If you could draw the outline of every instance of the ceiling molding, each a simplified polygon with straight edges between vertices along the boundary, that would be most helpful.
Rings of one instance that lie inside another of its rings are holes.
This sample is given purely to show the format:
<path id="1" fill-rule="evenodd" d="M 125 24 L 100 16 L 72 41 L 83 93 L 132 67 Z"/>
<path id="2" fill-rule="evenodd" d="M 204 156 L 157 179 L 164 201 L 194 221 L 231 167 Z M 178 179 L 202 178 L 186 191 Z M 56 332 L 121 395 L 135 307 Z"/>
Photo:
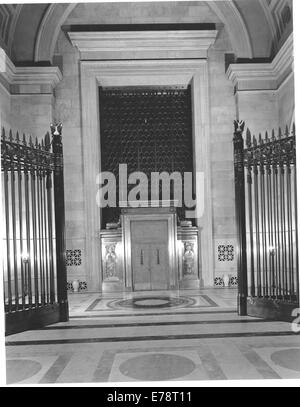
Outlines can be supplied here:
<path id="1" fill-rule="evenodd" d="M 52 93 L 54 88 L 62 80 L 62 74 L 58 67 L 45 67 L 41 66 L 21 67 L 16 67 L 4 51 L 4 50 L 0 48 L 0 76 L 7 89 L 9 89 L 11 94 L 29 94 L 27 93 L 47 94 Z"/>
<path id="2" fill-rule="evenodd" d="M 253 58 L 253 50 L 251 41 L 250 36 L 245 23 L 239 11 L 235 5 L 232 1 L 207 1 L 206 3 L 211 9 L 220 19 L 224 24 L 229 36 L 233 50 L 235 54 L 238 58 Z"/>
<path id="3" fill-rule="evenodd" d="M 231 64 L 227 71 L 227 76 L 233 83 L 237 92 L 240 91 L 269 90 L 278 90 L 283 83 L 293 74 L 294 70 L 293 41 L 293 35 L 291 34 L 283 46 L 279 51 L 271 63 L 260 63 L 238 64 Z"/>
<path id="4" fill-rule="evenodd" d="M 72 43 L 79 51 L 82 60 L 105 59 L 141 59 L 166 58 L 170 59 L 185 58 L 194 58 L 203 59 L 207 58 L 207 52 L 210 46 L 214 44 L 218 31 L 214 30 L 181 30 L 179 31 L 111 31 L 81 32 L 69 31 L 68 35 Z"/>

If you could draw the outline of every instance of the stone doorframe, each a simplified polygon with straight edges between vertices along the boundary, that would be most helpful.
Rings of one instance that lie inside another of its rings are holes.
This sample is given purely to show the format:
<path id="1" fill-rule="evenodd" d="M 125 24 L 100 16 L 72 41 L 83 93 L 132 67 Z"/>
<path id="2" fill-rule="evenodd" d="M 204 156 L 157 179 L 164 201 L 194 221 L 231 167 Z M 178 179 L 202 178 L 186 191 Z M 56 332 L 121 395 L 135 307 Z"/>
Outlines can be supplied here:
<path id="1" fill-rule="evenodd" d="M 100 139 L 99 92 L 99 86 L 158 86 L 191 85 L 192 105 L 194 171 L 203 173 L 204 192 L 196 184 L 196 196 L 198 205 L 204 205 L 204 213 L 197 221 L 197 225 L 201 231 L 199 249 L 200 269 L 203 285 L 209 285 L 213 268 L 212 210 L 211 191 L 210 148 L 209 80 L 208 76 L 207 59 L 185 59 L 183 60 L 128 60 L 116 61 L 84 60 L 80 61 L 82 120 L 83 157 L 84 173 L 85 211 L 86 237 L 87 275 L 88 285 L 92 291 L 99 291 L 101 287 L 101 258 L 99 238 L 100 224 L 100 210 L 96 205 L 96 195 L 99 187 L 96 183 L 96 177 L 101 168 Z"/>

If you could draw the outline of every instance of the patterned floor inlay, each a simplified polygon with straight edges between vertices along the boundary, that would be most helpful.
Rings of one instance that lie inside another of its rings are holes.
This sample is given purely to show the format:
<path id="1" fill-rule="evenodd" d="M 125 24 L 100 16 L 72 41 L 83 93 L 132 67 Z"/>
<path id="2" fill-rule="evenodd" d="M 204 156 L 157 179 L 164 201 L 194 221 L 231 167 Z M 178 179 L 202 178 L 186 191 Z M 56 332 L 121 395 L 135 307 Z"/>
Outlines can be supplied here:
<path id="1" fill-rule="evenodd" d="M 71 295 L 71 320 L 46 327 L 8 336 L 6 340 L 7 370 L 7 384 L 83 383 L 136 382 L 205 380 L 300 379 L 300 335 L 295 334 L 288 323 L 239 316 L 235 310 L 236 292 L 227 290 L 187 290 L 180 292 L 154 292 L 105 294 Z"/>
<path id="2" fill-rule="evenodd" d="M 134 298 L 123 300 L 116 300 L 112 301 L 107 304 L 108 307 L 116 309 L 133 308 L 141 309 L 158 308 L 171 308 L 180 307 L 191 306 L 195 305 L 196 301 L 194 299 L 186 297 L 164 297 L 158 296 L 160 297 L 150 297 Z M 207 302 L 203 302 L 203 306 L 208 306 Z"/>
<path id="3" fill-rule="evenodd" d="M 189 296 L 167 295 L 145 295 L 147 296 L 142 296 L 117 299 L 111 299 L 102 297 L 95 300 L 86 308 L 86 312 L 121 310 L 124 311 L 137 311 L 169 309 L 193 308 L 196 309 L 201 308 L 218 307 L 218 304 L 212 300 L 209 296 L 205 295 Z"/>
<path id="4" fill-rule="evenodd" d="M 286 349 L 284 350 L 276 351 L 271 355 L 271 359 L 275 364 L 288 369 L 298 372 L 300 372 L 300 349 Z"/>
<path id="5" fill-rule="evenodd" d="M 155 354 L 143 355 L 130 358 L 120 365 L 119 369 L 122 374 L 141 381 L 161 381 L 170 380 L 183 377 L 193 372 L 196 367 L 195 363 L 190 359 L 182 356 L 159 353 Z"/>
<path id="6" fill-rule="evenodd" d="M 40 363 L 32 360 L 20 359 L 13 359 L 11 360 L 7 360 L 6 366 L 6 370 L 7 384 L 14 384 L 27 379 L 37 374 L 41 370 L 42 366 Z"/>
<path id="7" fill-rule="evenodd" d="M 7 384 L 23 384 L 38 383 L 45 377 L 46 381 L 43 383 L 49 383 L 54 382 L 53 377 L 57 377 L 61 374 L 61 369 L 57 369 L 57 361 L 62 358 L 56 354 L 37 355 L 35 351 L 33 352 L 25 352 L 21 355 L 16 353 L 7 358 L 6 363 L 6 376 Z M 55 373 L 51 378 L 48 374 L 49 371 Z"/>

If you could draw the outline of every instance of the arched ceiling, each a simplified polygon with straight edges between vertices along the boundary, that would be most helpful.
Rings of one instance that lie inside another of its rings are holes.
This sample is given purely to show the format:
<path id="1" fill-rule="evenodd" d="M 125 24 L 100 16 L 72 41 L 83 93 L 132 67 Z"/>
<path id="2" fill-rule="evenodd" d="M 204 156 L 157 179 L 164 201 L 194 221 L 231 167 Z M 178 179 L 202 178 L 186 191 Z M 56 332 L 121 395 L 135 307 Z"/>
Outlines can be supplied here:
<path id="1" fill-rule="evenodd" d="M 221 1 L 176 2 L 129 3 L 68 3 L 8 5 L 0 4 L 0 44 L 15 63 L 51 63 L 57 39 L 63 25 L 68 24 L 111 24 L 115 23 L 192 22 L 214 22 L 218 24 L 222 23 L 227 31 L 231 42 L 232 49 L 236 57 L 241 59 L 264 58 L 273 57 L 292 30 L 292 0 L 249 0 Z M 180 15 L 181 21 L 173 21 L 179 18 Z"/>

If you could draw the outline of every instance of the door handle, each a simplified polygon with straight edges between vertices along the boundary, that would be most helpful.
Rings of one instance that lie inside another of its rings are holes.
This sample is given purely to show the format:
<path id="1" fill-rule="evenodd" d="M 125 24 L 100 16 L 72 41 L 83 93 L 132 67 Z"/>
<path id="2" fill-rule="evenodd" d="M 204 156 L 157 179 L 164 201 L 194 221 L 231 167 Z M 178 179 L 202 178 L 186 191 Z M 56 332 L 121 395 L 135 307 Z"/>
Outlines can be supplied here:
<path id="1" fill-rule="evenodd" d="M 143 250 L 141 250 L 140 259 L 140 264 L 143 265 L 144 265 L 144 255 Z"/>
<path id="2" fill-rule="evenodd" d="M 160 254 L 159 249 L 155 250 L 157 251 L 157 265 L 161 264 L 160 263 Z"/>

